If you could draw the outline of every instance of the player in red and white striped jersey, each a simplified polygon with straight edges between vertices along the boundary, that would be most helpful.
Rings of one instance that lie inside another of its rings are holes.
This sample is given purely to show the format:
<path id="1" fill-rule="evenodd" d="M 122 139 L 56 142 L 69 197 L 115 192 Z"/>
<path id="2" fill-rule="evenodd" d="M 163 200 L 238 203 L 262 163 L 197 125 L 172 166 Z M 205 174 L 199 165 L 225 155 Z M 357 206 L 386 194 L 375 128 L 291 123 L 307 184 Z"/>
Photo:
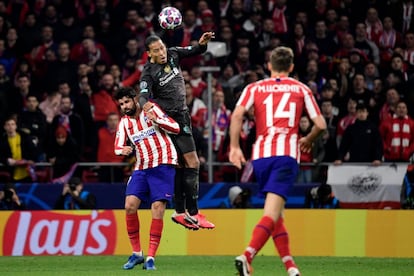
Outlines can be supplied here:
<path id="1" fill-rule="evenodd" d="M 155 103 L 152 110 L 155 115 L 154 121 L 150 120 L 143 112 L 139 111 L 140 115 L 136 118 L 126 115 L 122 117 L 118 126 L 118 129 L 115 141 L 115 153 L 120 155 L 125 147 L 125 142 L 128 138 L 135 146 L 137 160 L 135 170 L 141 170 L 149 168 L 153 168 L 161 164 L 177 165 L 177 152 L 170 138 L 167 133 L 177 134 L 180 130 L 178 123 L 166 115 Z"/>
<path id="2" fill-rule="evenodd" d="M 236 257 L 236 267 L 240 275 L 248 275 L 252 273 L 251 263 L 257 252 L 263 247 L 267 240 L 271 236 L 289 275 L 300 275 L 289 250 L 288 235 L 283 223 L 282 215 L 288 191 L 296 180 L 301 149 L 306 152 L 311 150 L 312 143 L 326 128 L 326 123 L 312 94 L 311 90 L 305 85 L 295 79 L 288 77 L 294 66 L 293 61 L 293 51 L 286 47 L 277 47 L 272 52 L 268 66 L 272 77 L 248 85 L 243 91 L 231 118 L 230 133 L 230 147 L 229 160 L 240 169 L 242 165 L 246 161 L 239 145 L 239 140 L 244 113 L 253 106 L 255 111 L 256 123 L 256 140 L 252 152 L 253 168 L 262 193 L 266 196 L 263 216 L 254 229 L 251 240 L 243 255 Z M 298 139 L 299 120 L 305 110 L 314 123 L 312 130 L 307 136 Z"/>
<path id="3" fill-rule="evenodd" d="M 142 201 L 151 202 L 152 221 L 150 228 L 150 239 L 147 258 L 143 269 L 155 269 L 154 260 L 161 238 L 163 227 L 163 219 L 167 202 L 171 201 L 174 190 L 175 168 L 178 162 L 177 152 L 168 133 L 177 134 L 180 130 L 179 123 L 166 115 L 155 103 L 147 113 L 141 111 L 135 89 L 128 87 L 119 89 L 115 97 L 124 115 L 119 123 L 115 140 L 115 155 L 130 155 L 135 148 L 137 159 L 135 169 L 127 184 L 125 204 L 127 230 L 133 252 L 122 268 L 131 270 L 135 265 L 145 262 L 141 247 L 139 231 L 140 225 L 137 211 Z M 128 139 L 134 146 L 126 145 Z"/>

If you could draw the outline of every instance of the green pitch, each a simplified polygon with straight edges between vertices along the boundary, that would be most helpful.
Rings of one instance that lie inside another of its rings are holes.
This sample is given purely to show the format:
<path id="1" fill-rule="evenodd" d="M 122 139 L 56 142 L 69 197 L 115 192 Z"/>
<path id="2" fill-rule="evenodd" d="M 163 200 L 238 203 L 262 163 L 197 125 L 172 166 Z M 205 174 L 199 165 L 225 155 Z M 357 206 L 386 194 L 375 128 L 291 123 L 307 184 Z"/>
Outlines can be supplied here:
<path id="1" fill-rule="evenodd" d="M 122 264 L 127 261 L 127 256 L 52 256 L 30 257 L 1 257 L 0 258 L 0 275 L 39 275 L 43 276 L 50 275 L 102 275 L 106 276 L 115 275 L 149 275 L 184 276 L 235 275 L 234 262 L 234 257 L 230 256 L 159 256 L 156 260 L 157 271 L 143 271 L 141 265 L 137 266 L 132 270 L 126 271 L 122 269 Z M 414 275 L 414 259 L 376 258 L 351 258 L 329 257 L 295 257 L 296 261 L 304 276 L 323 275 L 350 276 L 371 275 L 375 276 Z M 253 262 L 254 275 L 262 276 L 273 275 L 286 275 L 278 257 L 258 256 Z"/>

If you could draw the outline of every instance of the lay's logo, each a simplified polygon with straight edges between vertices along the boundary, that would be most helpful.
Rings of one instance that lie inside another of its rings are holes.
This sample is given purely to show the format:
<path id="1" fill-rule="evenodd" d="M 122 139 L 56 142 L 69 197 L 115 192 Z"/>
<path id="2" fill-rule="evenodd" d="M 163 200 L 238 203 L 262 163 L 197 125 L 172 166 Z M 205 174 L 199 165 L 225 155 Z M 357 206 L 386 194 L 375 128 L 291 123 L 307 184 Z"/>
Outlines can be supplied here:
<path id="1" fill-rule="evenodd" d="M 6 224 L 3 237 L 3 255 L 15 256 L 32 255 L 83 255 L 114 254 L 116 240 L 111 237 L 116 237 L 116 222 L 112 211 L 108 210 L 102 211 L 97 211 L 93 210 L 86 214 L 76 214 L 64 212 L 54 212 L 50 211 L 34 212 L 14 212 L 9 218 Z"/>

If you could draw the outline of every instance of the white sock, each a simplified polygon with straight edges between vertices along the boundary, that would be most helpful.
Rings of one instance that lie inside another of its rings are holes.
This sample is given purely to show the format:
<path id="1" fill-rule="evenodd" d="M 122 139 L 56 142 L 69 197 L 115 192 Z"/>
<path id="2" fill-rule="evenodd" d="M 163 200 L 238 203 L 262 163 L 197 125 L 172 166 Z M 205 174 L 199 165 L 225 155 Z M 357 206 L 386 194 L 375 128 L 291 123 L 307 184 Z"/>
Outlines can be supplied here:
<path id="1" fill-rule="evenodd" d="M 134 255 L 139 256 L 143 256 L 143 251 L 142 250 L 138 252 L 133 252 Z"/>

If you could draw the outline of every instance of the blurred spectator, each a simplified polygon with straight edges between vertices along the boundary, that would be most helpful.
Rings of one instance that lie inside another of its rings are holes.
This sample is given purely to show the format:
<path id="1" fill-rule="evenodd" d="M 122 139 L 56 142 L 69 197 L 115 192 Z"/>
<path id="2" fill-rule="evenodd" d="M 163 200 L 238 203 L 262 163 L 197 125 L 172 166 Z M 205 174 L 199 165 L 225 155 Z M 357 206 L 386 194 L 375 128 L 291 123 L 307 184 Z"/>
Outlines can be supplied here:
<path id="1" fill-rule="evenodd" d="M 338 95 L 341 101 L 349 97 L 351 88 L 351 79 L 353 75 L 348 57 L 341 57 L 340 59 L 335 61 L 334 65 L 336 65 L 335 79 L 337 80 L 339 91 Z"/>
<path id="2" fill-rule="evenodd" d="M 32 140 L 37 147 L 39 155 L 33 160 L 39 162 L 45 162 L 45 147 L 47 128 L 46 116 L 42 112 L 39 108 L 39 102 L 36 96 L 29 94 L 26 98 L 25 108 L 19 116 L 19 129 L 23 132 L 30 136 Z"/>
<path id="3" fill-rule="evenodd" d="M 60 114 L 56 115 L 53 120 L 51 126 L 51 130 L 52 140 L 58 127 L 64 127 L 69 135 L 71 136 L 78 147 L 81 151 L 84 147 L 85 135 L 84 126 L 83 122 L 81 118 L 77 113 L 73 112 L 73 104 L 71 98 L 68 96 L 62 96 L 61 100 L 60 109 Z"/>
<path id="4" fill-rule="evenodd" d="M 405 47 L 403 51 L 403 56 L 404 60 L 408 66 L 408 71 L 413 72 L 414 68 L 414 30 L 409 29 L 405 34 L 404 32 L 404 43 Z"/>
<path id="5" fill-rule="evenodd" d="M 83 121 L 85 137 L 85 148 L 83 149 L 85 161 L 91 161 L 91 162 L 96 160 L 97 136 L 97 129 L 95 125 L 93 120 L 94 112 L 94 106 L 92 103 L 92 89 L 88 78 L 85 74 L 85 76 L 81 77 L 79 83 L 79 91 L 75 99 L 73 111 L 79 115 Z"/>
<path id="6" fill-rule="evenodd" d="M 357 102 L 354 98 L 350 98 L 348 99 L 347 108 L 347 114 L 339 120 L 337 130 L 336 141 L 338 149 L 339 148 L 342 138 L 343 135 L 348 126 L 353 124 L 355 122 L 356 118 L 356 110 Z"/>
<path id="7" fill-rule="evenodd" d="M 320 209 L 335 209 L 340 207 L 340 203 L 337 198 L 333 195 L 332 191 L 332 187 L 328 184 L 322 184 L 322 185 L 312 188 L 306 192 L 305 199 L 305 208 Z"/>
<path id="8" fill-rule="evenodd" d="M 327 28 L 326 23 L 324 20 L 320 20 L 315 23 L 315 31 L 313 39 L 315 42 L 321 54 L 325 56 L 328 59 L 332 59 L 332 58 L 338 47 L 331 34 L 328 33 L 328 29 Z M 316 1 L 319 2 L 321 1 Z"/>
<path id="9" fill-rule="evenodd" d="M 291 13 L 290 9 L 287 9 L 287 0 L 275 0 L 277 1 L 272 1 L 268 6 L 268 10 L 270 13 L 274 23 L 275 29 L 275 33 L 278 35 L 282 36 L 286 36 L 288 32 L 288 24 L 291 18 L 290 17 L 290 13 Z"/>
<path id="10" fill-rule="evenodd" d="M 333 105 L 331 100 L 325 100 L 321 102 L 321 112 L 326 121 L 327 125 L 327 129 L 323 135 L 322 138 L 324 142 L 325 148 L 325 156 L 323 160 L 325 162 L 330 162 L 334 161 L 337 157 L 338 149 L 336 143 L 336 137 L 337 127 L 339 119 L 333 112 Z"/>
<path id="11" fill-rule="evenodd" d="M 372 62 L 368 62 L 365 66 L 363 71 L 365 78 L 366 88 L 371 91 L 375 90 L 374 89 L 374 81 L 380 77 L 379 71 L 377 66 Z"/>
<path id="12" fill-rule="evenodd" d="M 229 200 L 228 207 L 231 208 L 250 208 L 251 206 L 250 197 L 251 199 L 251 191 L 248 189 L 243 189 L 239 186 L 234 186 L 229 189 L 228 194 L 228 202 Z"/>
<path id="13" fill-rule="evenodd" d="M 358 103 L 362 103 L 366 106 L 369 107 L 371 98 L 372 98 L 372 91 L 368 90 L 366 87 L 365 78 L 364 74 L 360 73 L 356 73 L 352 81 L 352 93 L 350 96 L 355 99 Z"/>
<path id="14" fill-rule="evenodd" d="M 122 76 L 121 80 L 125 79 L 131 75 L 136 69 L 136 64 L 139 59 L 141 59 L 142 53 L 146 50 L 144 49 L 139 49 L 138 46 L 138 40 L 135 38 L 130 38 L 126 43 L 126 50 L 123 54 L 121 58 L 121 62 L 120 63 L 122 67 Z"/>
<path id="15" fill-rule="evenodd" d="M 320 92 L 320 101 L 322 102 L 326 100 L 332 101 L 333 109 L 332 111 L 335 116 L 339 116 L 340 111 L 339 109 L 341 108 L 340 103 L 335 90 L 330 84 L 325 84 Z"/>
<path id="16" fill-rule="evenodd" d="M 59 45 L 54 41 L 54 34 L 53 29 L 50 25 L 46 25 L 42 27 L 41 34 L 41 41 L 38 46 L 34 47 L 31 51 L 30 56 L 29 54 L 30 61 L 34 69 L 35 74 L 37 78 L 43 79 L 44 75 L 46 72 L 46 53 L 48 49 L 56 51 Z"/>
<path id="17" fill-rule="evenodd" d="M 118 106 L 116 102 L 113 97 L 113 93 L 115 92 L 115 85 L 113 76 L 108 73 L 104 75 L 100 81 L 99 92 L 93 93 L 91 98 L 94 109 L 94 114 L 93 116 L 95 124 L 98 128 L 104 125 L 106 121 L 108 114 L 113 113 L 118 113 Z"/>
<path id="18" fill-rule="evenodd" d="M 0 111 L 1 109 L 0 116 L 0 123 L 3 122 L 9 112 L 9 103 L 8 98 L 12 85 L 10 78 L 6 73 L 6 70 L 3 64 L 0 63 Z"/>
<path id="19" fill-rule="evenodd" d="M 4 189 L 0 191 L 0 210 L 22 210 L 26 209 L 24 204 L 20 199 L 18 195 L 15 190 L 13 183 L 6 183 L 3 188 Z"/>
<path id="20" fill-rule="evenodd" d="M 30 81 L 33 75 L 33 70 L 31 65 L 28 61 L 28 60 L 24 58 L 19 60 L 18 60 L 15 65 L 16 68 L 14 70 L 14 84 L 17 88 L 18 84 L 18 80 L 21 75 L 25 75 L 29 77 Z"/>
<path id="21" fill-rule="evenodd" d="M 249 47 L 245 46 L 238 48 L 238 50 L 235 59 L 231 64 L 234 69 L 236 74 L 242 74 L 249 70 L 251 68 L 251 64 L 250 60 L 251 56 L 250 55 L 250 51 Z"/>
<path id="22" fill-rule="evenodd" d="M 203 73 L 200 68 L 199 66 L 195 66 L 191 68 L 190 75 L 190 84 L 191 84 L 194 97 L 200 98 L 202 94 L 203 91 L 207 88 L 207 84 L 203 79 Z"/>
<path id="23" fill-rule="evenodd" d="M 63 210 L 69 210 L 90 209 L 96 209 L 96 197 L 90 192 L 83 189 L 83 184 L 80 178 L 76 177 L 72 177 L 68 182 L 63 184 L 63 188 L 62 192 L 55 205 L 54 209 Z"/>
<path id="24" fill-rule="evenodd" d="M 374 7 L 370 7 L 366 12 L 366 18 L 365 23 L 366 25 L 365 32 L 367 35 L 367 39 L 375 43 L 379 43 L 379 39 L 383 32 L 383 25 L 380 18 L 379 17 L 378 10 Z M 375 59 L 374 61 L 378 66 L 379 62 L 379 57 L 378 60 L 378 64 Z"/>
<path id="25" fill-rule="evenodd" d="M 369 61 L 373 62 L 378 66 L 380 63 L 380 58 L 378 46 L 374 43 L 379 38 L 377 33 L 374 34 L 374 26 L 367 25 L 367 28 L 364 23 L 358 23 L 355 28 L 355 47 L 363 51 L 364 55 L 368 57 Z M 370 39 L 368 34 L 368 37 L 367 35 L 367 29 L 368 29 L 372 30 L 373 34 L 372 35 L 378 36 L 378 37 L 375 37 L 375 40 Z M 381 27 L 382 29 L 382 24 L 380 21 Z M 380 34 L 383 32 L 379 33 Z"/>
<path id="26" fill-rule="evenodd" d="M 313 144 L 312 150 L 309 152 L 305 152 L 301 151 L 300 156 L 300 163 L 311 163 L 315 165 L 319 163 L 324 159 L 325 151 L 323 142 L 322 138 L 318 138 Z M 300 168 L 297 180 L 297 182 L 302 183 L 309 183 L 313 181 L 318 178 L 319 172 L 318 167 L 314 166 L 305 165 L 301 165 Z M 302 116 L 299 123 L 299 138 L 304 137 L 310 133 L 312 126 L 311 121 L 308 116 Z"/>
<path id="27" fill-rule="evenodd" d="M 203 133 L 206 127 L 207 111 L 207 107 L 205 103 L 199 98 L 195 97 L 193 92 L 193 88 L 189 82 L 185 82 L 186 92 L 186 103 L 188 107 L 190 112 L 191 118 L 192 127 L 196 129 L 200 132 Z"/>
<path id="28" fill-rule="evenodd" d="M 59 93 L 54 91 L 49 93 L 48 93 L 47 97 L 39 104 L 39 108 L 43 113 L 46 117 L 46 120 L 49 124 L 53 122 L 54 117 L 58 115 L 60 111 L 60 107 L 62 95 Z"/>
<path id="29" fill-rule="evenodd" d="M 312 60 L 308 60 L 304 66 L 303 78 L 303 82 L 308 83 L 309 81 L 313 81 L 316 85 L 317 89 L 317 92 L 320 92 L 325 84 L 326 83 L 326 79 L 319 70 L 319 67 L 318 60 L 314 60 L 310 59 Z M 319 95 L 315 95 L 316 98 L 319 98 Z"/>
<path id="30" fill-rule="evenodd" d="M 82 42 L 81 47 L 79 50 L 78 54 L 79 55 L 74 57 L 77 62 L 80 63 L 84 63 L 89 65 L 90 66 L 94 66 L 97 61 L 101 60 L 107 65 L 111 64 L 111 59 L 107 51 L 103 45 L 102 44 L 98 44 L 93 40 L 89 38 L 85 38 Z"/>
<path id="31" fill-rule="evenodd" d="M 76 73 L 77 67 L 76 63 L 70 59 L 70 45 L 67 41 L 63 41 L 59 43 L 57 53 L 57 59 L 48 65 L 46 73 L 46 77 L 48 86 L 47 87 L 49 91 L 57 88 L 58 84 L 64 82 L 68 83 L 71 89 L 75 89 L 77 81 L 76 77 Z"/>
<path id="32" fill-rule="evenodd" d="M 7 31 L 7 33 L 5 41 L 5 50 L 7 54 L 9 57 L 18 58 L 23 54 L 23 45 L 22 45 L 20 40 L 19 40 L 17 28 L 13 27 L 10 27 Z"/>
<path id="33" fill-rule="evenodd" d="M 5 134 L 0 139 L 0 161 L 6 166 L 1 169 L 5 169 L 10 175 L 13 182 L 32 182 L 32 177 L 29 170 L 37 156 L 37 149 L 31 138 L 29 136 L 22 132 L 17 131 L 17 120 L 15 116 L 5 119 L 4 126 Z"/>
<path id="34" fill-rule="evenodd" d="M 257 38 L 260 48 L 263 49 L 269 46 L 270 45 L 270 41 L 272 37 L 276 36 L 275 31 L 274 23 L 271 18 L 264 18 L 263 20 L 261 33 L 259 35 Z M 222 32 L 223 34 L 223 29 Z"/>
<path id="35" fill-rule="evenodd" d="M 398 92 L 395 88 L 389 88 L 386 92 L 386 98 L 385 102 L 381 108 L 379 115 L 379 119 L 381 123 L 382 122 L 390 120 L 393 116 L 395 112 L 397 105 L 398 104 L 400 100 L 400 96 Z"/>
<path id="36" fill-rule="evenodd" d="M 48 161 L 52 164 L 53 172 L 53 179 L 55 179 L 63 176 L 69 172 L 74 164 L 80 161 L 80 155 L 78 145 L 74 142 L 73 138 L 69 135 L 65 127 L 61 126 L 58 126 L 55 132 L 55 138 L 50 144 L 47 149 L 47 157 Z"/>
<path id="37" fill-rule="evenodd" d="M 213 95 L 213 104 L 211 118 L 211 122 L 213 139 L 213 152 L 217 153 L 225 137 L 226 137 L 229 126 L 230 125 L 231 111 L 227 109 L 224 103 L 224 93 L 220 90 L 216 90 Z M 205 139 L 207 137 L 205 132 Z"/>
<path id="38" fill-rule="evenodd" d="M 31 85 L 31 81 L 29 76 L 27 75 L 20 75 L 17 80 L 17 84 L 15 89 L 12 89 L 6 92 L 9 94 L 7 95 L 8 105 L 8 115 L 15 114 L 20 114 L 23 110 L 25 103 L 26 97 L 30 94 L 28 93 L 36 95 L 36 93 L 32 92 L 30 85 Z"/>
<path id="39" fill-rule="evenodd" d="M 67 8 L 61 11 L 61 15 L 56 25 L 55 31 L 56 35 L 56 41 L 60 43 L 66 41 L 70 46 L 73 45 L 80 39 L 82 30 L 80 25 L 75 16 L 74 12 L 71 8 Z"/>
<path id="40" fill-rule="evenodd" d="M 304 58 L 305 53 L 304 49 L 308 39 L 306 35 L 304 26 L 302 23 L 296 22 L 293 26 L 292 34 L 290 39 L 289 37 L 289 41 L 291 41 L 291 45 L 290 46 L 294 52 L 295 65 L 296 64 L 303 64 L 303 62 L 301 62 Z"/>
<path id="41" fill-rule="evenodd" d="M 379 165 L 381 163 L 383 150 L 381 137 L 377 126 L 372 123 L 368 120 L 368 115 L 369 115 L 367 107 L 363 104 L 358 104 L 356 108 L 356 114 L 357 118 L 354 124 L 347 127 L 342 138 L 339 149 L 337 161 L 336 159 L 334 164 L 340 165 L 343 161 L 354 162 L 371 162 L 375 165 Z M 349 159 L 344 158 L 349 152 Z"/>
<path id="42" fill-rule="evenodd" d="M 394 47 L 400 47 L 402 44 L 402 34 L 396 31 L 392 17 L 386 16 L 383 20 L 383 31 L 379 38 L 378 44 L 380 52 L 380 61 L 383 68 L 390 61 L 394 51 Z"/>
<path id="43" fill-rule="evenodd" d="M 70 97 L 71 99 L 75 97 L 74 96 L 70 86 L 69 86 L 68 82 L 64 81 L 61 81 L 58 85 L 57 90 L 58 88 L 58 94 L 59 92 L 62 96 L 63 97 Z"/>
<path id="44" fill-rule="evenodd" d="M 384 155 L 385 161 L 394 162 L 408 162 L 414 153 L 414 120 L 408 116 L 408 111 L 407 106 L 405 102 L 400 101 L 397 105 L 395 113 L 391 119 L 382 122 L 380 126 L 380 131 L 383 142 Z"/>
<path id="45" fill-rule="evenodd" d="M 98 140 L 97 161 L 99 162 L 120 163 L 124 161 L 124 156 L 116 155 L 114 153 L 114 144 L 116 133 L 117 128 L 119 121 L 119 113 L 109 113 L 106 123 L 106 126 L 100 128 L 98 132 Z M 99 182 L 123 182 L 124 178 L 123 169 L 121 166 L 101 166 L 99 173 Z"/>
<path id="46" fill-rule="evenodd" d="M 234 166 L 227 166 L 225 165 L 220 167 L 220 172 L 222 181 L 227 182 L 239 182 L 246 183 L 254 181 L 253 166 L 252 168 L 250 157 L 251 157 L 252 147 L 256 138 L 256 126 L 254 114 L 254 109 L 252 106 L 245 114 L 243 119 L 239 142 L 242 150 L 247 161 L 243 169 L 241 171 Z M 217 154 L 217 162 L 228 162 L 229 158 L 230 144 L 230 137 L 228 131 L 225 138 L 223 141 Z"/>

